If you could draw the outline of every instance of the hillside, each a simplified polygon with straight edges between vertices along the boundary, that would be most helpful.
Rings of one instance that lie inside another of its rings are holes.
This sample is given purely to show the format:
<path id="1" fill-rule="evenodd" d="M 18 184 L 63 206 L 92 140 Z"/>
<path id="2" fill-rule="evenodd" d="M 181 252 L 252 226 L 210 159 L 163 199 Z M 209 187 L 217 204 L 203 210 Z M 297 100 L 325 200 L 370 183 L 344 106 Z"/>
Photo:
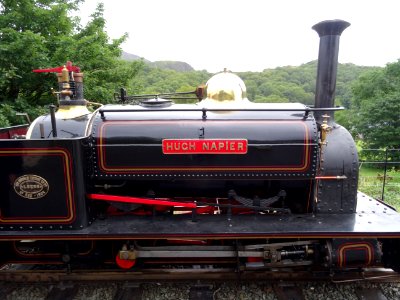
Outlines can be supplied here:
<path id="1" fill-rule="evenodd" d="M 129 61 L 142 60 L 148 65 L 156 68 L 163 69 L 172 70 L 180 72 L 185 72 L 194 71 L 193 67 L 188 64 L 189 63 L 178 61 L 156 61 L 152 62 L 148 60 L 137 55 L 126 52 L 123 51 L 121 57 L 124 60 Z"/>
<path id="2" fill-rule="evenodd" d="M 194 71 L 193 67 L 188 64 L 189 63 L 178 61 L 156 61 L 151 63 L 152 66 L 162 69 L 167 69 L 176 71 L 181 72 L 187 72 Z"/>
<path id="3" fill-rule="evenodd" d="M 121 59 L 128 61 L 133 61 L 143 59 L 144 61 L 148 61 L 143 58 L 137 55 L 133 54 L 123 51 L 122 50 Z"/>
<path id="4" fill-rule="evenodd" d="M 261 72 L 245 72 L 237 74 L 245 81 L 248 97 L 251 101 L 260 102 L 299 102 L 310 105 L 314 103 L 317 61 L 313 61 L 297 66 L 290 66 L 280 67 L 273 69 L 266 69 Z M 132 81 L 132 85 L 140 89 L 140 93 L 157 93 L 181 91 L 193 91 L 198 85 L 203 84 L 213 75 L 205 71 L 188 71 L 182 72 L 167 68 L 155 68 L 150 65 L 146 65 L 136 78 Z M 339 64 L 338 69 L 338 73 L 336 95 L 336 104 L 350 107 L 352 95 L 351 85 L 358 79 L 360 75 L 371 70 L 376 69 L 376 67 L 365 67 L 352 64 Z"/>

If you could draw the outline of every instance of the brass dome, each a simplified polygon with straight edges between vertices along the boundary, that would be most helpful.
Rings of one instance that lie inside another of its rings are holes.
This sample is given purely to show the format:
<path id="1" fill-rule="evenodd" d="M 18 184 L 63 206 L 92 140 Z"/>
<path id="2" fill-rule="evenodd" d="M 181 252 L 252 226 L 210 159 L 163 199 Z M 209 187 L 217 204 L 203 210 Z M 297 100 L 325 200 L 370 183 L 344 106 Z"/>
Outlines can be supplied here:
<path id="1" fill-rule="evenodd" d="M 206 84 L 206 93 L 207 97 L 202 101 L 213 102 L 237 102 L 248 101 L 246 91 L 246 87 L 243 81 L 240 77 L 233 73 L 225 69 L 225 70 L 216 74 L 209 79 Z"/>

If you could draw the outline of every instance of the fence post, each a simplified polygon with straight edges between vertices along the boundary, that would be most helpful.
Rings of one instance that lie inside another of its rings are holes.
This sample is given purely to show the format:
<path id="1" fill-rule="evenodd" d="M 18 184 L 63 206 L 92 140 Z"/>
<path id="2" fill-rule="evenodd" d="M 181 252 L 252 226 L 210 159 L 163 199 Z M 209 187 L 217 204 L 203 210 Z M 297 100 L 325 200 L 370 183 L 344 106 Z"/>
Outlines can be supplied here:
<path id="1" fill-rule="evenodd" d="M 385 149 L 385 155 L 384 168 L 383 183 L 382 190 L 382 194 L 381 198 L 383 202 L 384 200 L 384 196 L 386 180 L 387 172 L 388 153 L 388 148 Z"/>

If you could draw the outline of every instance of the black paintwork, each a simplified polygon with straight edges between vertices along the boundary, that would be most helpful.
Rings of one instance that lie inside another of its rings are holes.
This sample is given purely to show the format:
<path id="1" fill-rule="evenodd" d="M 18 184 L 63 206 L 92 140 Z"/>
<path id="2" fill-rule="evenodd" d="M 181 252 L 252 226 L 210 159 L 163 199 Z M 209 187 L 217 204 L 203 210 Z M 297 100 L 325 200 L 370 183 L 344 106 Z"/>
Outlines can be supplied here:
<path id="1" fill-rule="evenodd" d="M 314 119 L 310 117 L 303 119 L 304 115 L 298 112 L 234 111 L 217 112 L 209 111 L 205 120 L 200 111 L 193 111 L 198 105 L 174 105 L 162 111 L 154 111 L 136 106 L 132 106 L 139 111 L 131 112 L 132 107 L 126 106 L 126 112 L 122 111 L 124 107 L 116 107 L 117 113 L 108 111 L 103 119 L 97 114 L 92 127 L 96 167 L 94 176 L 102 178 L 142 178 L 149 175 L 157 175 L 160 179 L 172 176 L 206 177 L 229 179 L 239 179 L 260 177 L 275 179 L 290 176 L 296 179 L 303 179 L 315 176 L 317 156 L 317 131 Z M 166 155 L 162 153 L 162 139 L 247 139 L 249 145 L 247 154 L 212 155 L 204 154 L 192 154 Z M 292 105 L 293 109 L 298 109 L 301 105 Z M 284 108 L 291 109 L 286 104 Z M 183 111 L 173 111 L 179 108 Z"/>
<path id="2" fill-rule="evenodd" d="M 82 228 L 88 224 L 88 212 L 85 197 L 84 154 L 84 145 L 87 139 L 76 139 L 72 140 L 60 139 L 51 139 L 49 140 L 3 140 L 0 144 L 0 162 L 2 166 L 0 174 L 0 230 L 21 229 L 33 228 L 37 229 L 50 227 L 59 229 L 68 228 Z M 29 198 L 20 195 L 15 188 L 17 179 L 30 175 L 39 176 L 45 180 L 48 190 L 46 196 L 35 198 Z"/>
<path id="3" fill-rule="evenodd" d="M 191 215 L 159 216 L 154 217 L 148 216 L 144 217 L 140 216 L 111 217 L 104 220 L 96 220 L 89 226 L 81 230 L 71 230 L 53 231 L 49 230 L 33 231 L 14 231 L 0 232 L 0 239 L 21 239 L 25 238 L 50 239 L 137 239 L 150 238 L 159 239 L 173 237 L 198 238 L 277 238 L 377 238 L 400 237 L 400 214 L 384 204 L 359 193 L 357 213 L 351 214 L 309 214 L 295 215 L 291 214 L 279 215 L 249 215 L 233 216 L 229 221 L 227 216 L 198 215 L 197 222 L 192 222 Z"/>
<path id="4" fill-rule="evenodd" d="M 330 265 L 333 265 L 337 267 L 361 267 L 380 264 L 382 256 L 382 251 L 380 243 L 377 239 L 370 239 L 360 238 L 356 239 L 342 238 L 335 238 L 328 244 L 328 248 L 330 248 Z"/>
<path id="5" fill-rule="evenodd" d="M 341 175 L 347 178 L 344 180 L 321 180 L 318 184 L 318 200 L 316 208 L 318 213 L 331 213 L 335 212 L 346 213 L 351 213 L 356 210 L 358 177 L 359 170 L 358 167 L 358 157 L 355 143 L 351 135 L 346 129 L 339 125 L 335 124 L 327 137 L 326 144 L 321 147 L 321 161 L 319 171 L 319 176 Z"/>
<path id="6" fill-rule="evenodd" d="M 330 20 L 321 22 L 313 26 L 313 29 L 316 30 L 320 38 L 318 62 L 316 87 L 315 108 L 334 107 L 335 92 L 338 61 L 339 45 L 340 37 L 342 33 L 350 24 L 347 22 L 339 20 Z M 327 114 L 330 116 L 330 122 L 333 122 L 334 112 L 314 112 L 318 123 L 322 123 L 322 115 Z"/>
<path id="7" fill-rule="evenodd" d="M 57 131 L 57 138 L 66 139 L 70 139 L 84 137 L 86 134 L 86 130 L 87 126 L 93 114 L 89 114 L 85 115 L 71 119 L 59 119 L 57 118 L 54 120 L 56 125 Z M 37 118 L 32 125 L 30 139 L 49 139 L 53 138 L 53 127 L 51 121 L 51 114 L 48 115 L 44 115 Z M 42 124 L 44 131 L 44 137 L 41 137 L 40 124 Z"/>
<path id="8" fill-rule="evenodd" d="M 91 169 L 94 180 L 104 183 L 123 180 L 128 183 L 116 193 L 145 197 L 148 191 L 153 191 L 157 197 L 227 197 L 229 190 L 235 190 L 239 195 L 247 197 L 273 197 L 281 190 L 288 191 L 287 204 L 293 212 L 299 213 L 312 210 L 313 179 L 316 175 L 318 156 L 318 133 L 313 115 L 304 116 L 305 106 L 300 104 L 258 104 L 250 103 L 245 108 L 235 107 L 233 111 L 225 110 L 221 111 L 207 110 L 205 119 L 200 105 L 173 105 L 163 108 L 158 107 L 154 109 L 137 105 L 107 106 L 93 118 L 92 132 Z M 245 154 L 163 154 L 161 142 L 165 139 L 211 140 L 216 139 L 247 139 L 249 151 Z"/>

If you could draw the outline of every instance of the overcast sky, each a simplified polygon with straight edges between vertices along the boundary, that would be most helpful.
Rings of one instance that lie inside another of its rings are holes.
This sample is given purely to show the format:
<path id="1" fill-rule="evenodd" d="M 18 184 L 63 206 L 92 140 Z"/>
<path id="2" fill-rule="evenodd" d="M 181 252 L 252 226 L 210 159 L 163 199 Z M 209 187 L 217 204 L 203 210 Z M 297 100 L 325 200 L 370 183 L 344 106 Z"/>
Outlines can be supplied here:
<path id="1" fill-rule="evenodd" d="M 233 71 L 258 71 L 279 66 L 298 65 L 317 59 L 319 39 L 317 33 L 310 28 L 320 21 L 330 19 L 340 19 L 350 22 L 351 26 L 342 33 L 339 55 L 339 62 L 371 66 L 384 66 L 390 62 L 396 62 L 400 57 L 400 0 L 304 0 L 300 1 L 292 0 L 135 0 L 128 1 L 120 0 L 86 0 L 81 7 L 80 15 L 84 24 L 99 2 L 104 2 L 108 33 L 111 38 L 117 38 L 127 32 L 130 38 L 122 46 L 124 51 L 141 56 L 151 61 L 162 60 L 174 60 L 185 61 L 197 70 L 219 71 L 226 67 Z"/>

